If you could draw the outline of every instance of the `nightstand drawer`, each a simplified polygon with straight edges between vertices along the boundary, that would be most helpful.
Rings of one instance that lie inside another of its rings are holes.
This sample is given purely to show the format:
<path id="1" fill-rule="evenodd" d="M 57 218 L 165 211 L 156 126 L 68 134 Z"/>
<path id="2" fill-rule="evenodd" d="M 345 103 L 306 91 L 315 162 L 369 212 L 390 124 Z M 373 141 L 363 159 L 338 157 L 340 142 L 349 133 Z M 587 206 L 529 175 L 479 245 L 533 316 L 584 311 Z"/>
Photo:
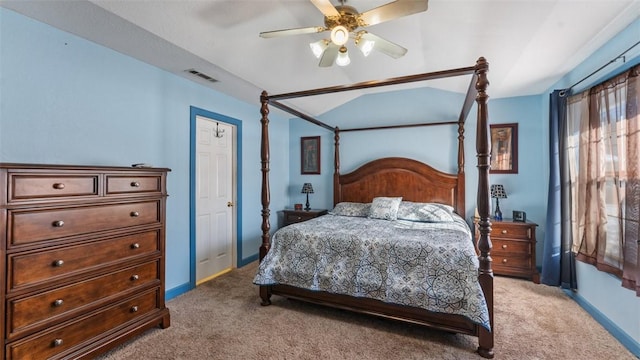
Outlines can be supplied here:
<path id="1" fill-rule="evenodd" d="M 299 210 L 283 210 L 284 216 L 283 227 L 291 224 L 305 221 L 327 214 L 328 210 L 324 209 L 316 210 L 311 210 L 307 211 Z"/>
<path id="2" fill-rule="evenodd" d="M 302 222 L 311 219 L 315 217 L 313 214 L 304 214 L 294 213 L 292 214 L 286 214 L 285 217 L 285 222 L 288 223 L 293 223 Z"/>
<path id="3" fill-rule="evenodd" d="M 514 223 L 510 223 L 500 222 L 499 224 L 495 223 L 492 223 L 492 228 L 491 237 L 494 238 L 523 239 L 528 240 L 532 238 L 531 228 L 526 226 L 514 225 Z"/>
<path id="4" fill-rule="evenodd" d="M 499 254 L 493 254 L 492 259 L 493 257 L 494 270 L 502 274 L 509 275 L 517 275 L 515 276 L 523 275 L 528 276 L 531 268 L 531 260 L 529 256 L 515 255 L 510 254 L 502 256 Z"/>
<path id="5" fill-rule="evenodd" d="M 492 238 L 493 248 L 492 252 L 494 255 L 506 253 L 512 253 L 527 254 L 527 255 L 531 253 L 531 246 L 530 242 L 526 241 L 510 240 L 498 239 Z"/>

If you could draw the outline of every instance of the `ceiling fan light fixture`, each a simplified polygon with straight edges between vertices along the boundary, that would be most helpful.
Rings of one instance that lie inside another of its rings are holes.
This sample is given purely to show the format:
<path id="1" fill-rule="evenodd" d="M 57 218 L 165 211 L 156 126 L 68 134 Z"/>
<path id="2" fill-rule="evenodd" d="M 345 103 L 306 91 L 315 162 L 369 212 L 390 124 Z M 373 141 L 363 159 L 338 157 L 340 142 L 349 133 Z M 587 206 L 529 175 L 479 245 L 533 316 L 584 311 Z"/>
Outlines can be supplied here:
<path id="1" fill-rule="evenodd" d="M 339 46 L 342 46 L 347 43 L 347 42 L 349 38 L 349 31 L 345 26 L 339 25 L 334 27 L 331 31 L 331 41 L 335 44 Z"/>
<path id="2" fill-rule="evenodd" d="M 328 46 L 328 40 L 323 39 L 318 41 L 309 44 L 311 49 L 313 53 L 316 58 L 320 58 L 325 50 Z"/>
<path id="3" fill-rule="evenodd" d="M 350 64 L 350 59 L 348 55 L 348 51 L 346 47 L 342 46 L 339 50 L 339 53 L 335 61 L 336 65 L 341 66 L 346 66 Z"/>

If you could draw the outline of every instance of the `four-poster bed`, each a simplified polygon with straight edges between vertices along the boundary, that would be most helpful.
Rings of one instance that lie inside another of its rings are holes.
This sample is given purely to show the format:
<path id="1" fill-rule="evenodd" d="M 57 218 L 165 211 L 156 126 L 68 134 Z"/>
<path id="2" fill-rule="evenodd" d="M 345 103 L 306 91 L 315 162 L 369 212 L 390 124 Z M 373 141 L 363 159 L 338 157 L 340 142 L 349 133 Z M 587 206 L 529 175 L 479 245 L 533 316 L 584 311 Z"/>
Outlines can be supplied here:
<path id="1" fill-rule="evenodd" d="M 356 296 L 339 292 L 311 290 L 303 287 L 278 283 L 260 285 L 260 295 L 263 305 L 268 305 L 273 294 L 407 322 L 420 324 L 444 330 L 478 337 L 478 354 L 489 359 L 494 356 L 493 291 L 493 274 L 491 266 L 490 220 L 489 178 L 490 148 L 487 101 L 487 81 L 488 63 L 481 56 L 474 66 L 389 79 L 276 95 L 269 95 L 264 91 L 261 96 L 262 132 L 261 146 L 262 178 L 262 243 L 259 256 L 261 263 L 272 248 L 270 231 L 269 138 L 268 125 L 269 104 L 333 132 L 335 136 L 334 206 L 340 204 L 368 204 L 380 197 L 398 197 L 404 202 L 447 204 L 452 209 L 458 222 L 465 222 L 464 123 L 475 100 L 477 104 L 477 123 L 476 146 L 478 175 L 477 206 L 480 217 L 478 224 L 479 236 L 477 242 L 478 256 L 473 253 L 473 284 L 464 285 L 469 287 L 478 286 L 481 306 L 486 302 L 486 319 L 484 323 L 459 314 L 446 311 L 434 311 L 402 301 L 393 303 L 363 296 Z M 377 127 L 377 129 L 450 124 L 458 126 L 458 141 L 457 174 L 446 174 L 416 160 L 401 158 L 385 158 L 372 161 L 347 174 L 340 174 L 340 158 L 339 143 L 341 131 L 369 130 L 375 128 L 339 130 L 282 104 L 279 100 L 427 80 L 458 76 L 471 75 L 471 81 L 458 120 L 450 122 L 412 125 L 396 125 Z M 300 232 L 313 226 L 312 221 L 306 224 L 289 232 Z M 471 302 L 465 298 L 464 303 Z"/>

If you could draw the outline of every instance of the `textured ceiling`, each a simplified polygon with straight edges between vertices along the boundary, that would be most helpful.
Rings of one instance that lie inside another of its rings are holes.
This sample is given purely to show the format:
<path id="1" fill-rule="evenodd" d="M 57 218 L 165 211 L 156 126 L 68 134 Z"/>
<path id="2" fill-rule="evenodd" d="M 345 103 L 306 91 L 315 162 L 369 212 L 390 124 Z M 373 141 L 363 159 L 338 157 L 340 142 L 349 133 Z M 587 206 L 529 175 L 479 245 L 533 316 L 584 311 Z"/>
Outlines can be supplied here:
<path id="1" fill-rule="evenodd" d="M 409 49 L 405 56 L 396 60 L 376 51 L 366 58 L 350 43 L 351 65 L 321 68 L 309 48 L 309 43 L 326 37 L 326 33 L 264 39 L 257 35 L 263 31 L 323 25 L 323 16 L 311 2 L 306 0 L 196 0 L 170 1 L 78 0 L 30 1 L 1 0 L 0 5 L 208 86 L 256 105 L 263 88 L 273 94 L 470 66 L 482 55 L 490 62 L 490 94 L 492 98 L 540 94 L 628 25 L 640 16 L 640 0 L 430 0 L 428 11 L 368 27 L 369 31 Z M 292 107 L 316 116 L 366 92 L 361 92 L 300 99 L 288 102 Z M 455 80 L 448 79 L 410 86 L 429 86 L 465 93 L 469 78 Z M 389 2 L 374 0 L 350 0 L 346 3 L 362 12 Z M 184 71 L 195 69 L 216 79 L 218 83 L 209 83 Z"/>

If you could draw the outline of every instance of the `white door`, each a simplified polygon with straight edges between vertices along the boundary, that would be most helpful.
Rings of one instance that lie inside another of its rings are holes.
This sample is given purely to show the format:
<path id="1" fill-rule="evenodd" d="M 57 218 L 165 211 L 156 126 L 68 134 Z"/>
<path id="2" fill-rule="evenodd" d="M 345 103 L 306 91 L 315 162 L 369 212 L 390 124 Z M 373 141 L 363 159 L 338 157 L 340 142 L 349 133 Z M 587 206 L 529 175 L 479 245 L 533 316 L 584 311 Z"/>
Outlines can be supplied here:
<path id="1" fill-rule="evenodd" d="M 201 283 L 230 270 L 233 264 L 234 213 L 234 138 L 234 126 L 203 117 L 197 115 L 196 122 L 197 126 L 196 143 L 196 268 L 196 285 Z"/>

